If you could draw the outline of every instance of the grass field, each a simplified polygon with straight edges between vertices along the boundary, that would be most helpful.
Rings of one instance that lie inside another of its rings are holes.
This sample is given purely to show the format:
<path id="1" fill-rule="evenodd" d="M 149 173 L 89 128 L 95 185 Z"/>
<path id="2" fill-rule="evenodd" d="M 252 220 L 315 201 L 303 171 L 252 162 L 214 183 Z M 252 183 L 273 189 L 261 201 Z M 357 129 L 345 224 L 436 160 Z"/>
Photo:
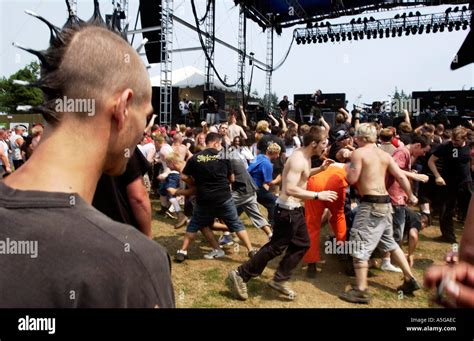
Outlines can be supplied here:
<path id="1" fill-rule="evenodd" d="M 272 261 L 260 277 L 249 281 L 249 299 L 244 302 L 233 299 L 225 283 L 229 269 L 235 268 L 248 259 L 245 247 L 231 247 L 226 250 L 226 257 L 215 260 L 205 260 L 202 255 L 212 250 L 200 233 L 198 237 L 190 247 L 187 260 L 180 264 L 173 262 L 172 275 L 176 298 L 177 308 L 348 308 L 352 307 L 363 308 L 402 308 L 431 307 L 429 291 L 421 290 L 415 292 L 414 296 L 399 297 L 395 289 L 402 283 L 402 274 L 385 272 L 376 268 L 371 270 L 375 276 L 369 278 L 369 288 L 373 301 L 368 305 L 355 305 L 340 300 L 337 295 L 345 290 L 356 279 L 345 274 L 343 265 L 336 256 L 323 254 L 325 248 L 321 245 L 322 261 L 318 265 L 318 274 L 315 280 L 305 277 L 306 271 L 304 264 L 299 264 L 290 282 L 298 297 L 293 301 L 289 301 L 267 286 L 267 282 L 271 279 L 280 259 L 278 258 Z M 453 247 L 449 244 L 437 242 L 433 239 L 441 234 L 436 221 L 433 226 L 422 231 L 415 258 L 414 273 L 419 282 L 422 283 L 425 269 L 434 264 L 442 264 L 446 254 Z M 155 213 L 153 218 L 153 235 L 155 240 L 166 248 L 173 259 L 177 249 L 179 249 L 184 238 L 185 228 L 175 230 L 172 225 L 174 220 L 164 218 Z M 251 227 L 247 217 L 244 213 L 241 217 L 248 230 L 253 245 L 260 248 L 267 240 L 264 232 Z M 456 233 L 459 241 L 462 231 L 462 224 L 455 222 Z M 320 236 L 322 240 L 329 233 L 325 226 Z M 158 207 L 158 203 L 153 201 L 153 207 Z M 405 252 L 408 246 L 404 245 Z"/>

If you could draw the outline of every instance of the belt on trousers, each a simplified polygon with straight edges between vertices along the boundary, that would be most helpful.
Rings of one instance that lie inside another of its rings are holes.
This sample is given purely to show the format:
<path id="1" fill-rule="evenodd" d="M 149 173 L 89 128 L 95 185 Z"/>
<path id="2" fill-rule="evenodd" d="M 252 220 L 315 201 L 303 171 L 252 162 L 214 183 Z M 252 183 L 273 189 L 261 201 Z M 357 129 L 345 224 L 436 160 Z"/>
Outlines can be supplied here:
<path id="1" fill-rule="evenodd" d="M 361 200 L 362 202 L 375 203 L 383 204 L 390 203 L 391 201 L 390 196 L 386 195 L 364 195 Z"/>
<path id="2" fill-rule="evenodd" d="M 276 207 L 277 207 L 287 210 L 296 210 L 302 208 L 302 206 L 300 205 L 296 206 L 292 206 L 280 203 L 276 203 Z"/>

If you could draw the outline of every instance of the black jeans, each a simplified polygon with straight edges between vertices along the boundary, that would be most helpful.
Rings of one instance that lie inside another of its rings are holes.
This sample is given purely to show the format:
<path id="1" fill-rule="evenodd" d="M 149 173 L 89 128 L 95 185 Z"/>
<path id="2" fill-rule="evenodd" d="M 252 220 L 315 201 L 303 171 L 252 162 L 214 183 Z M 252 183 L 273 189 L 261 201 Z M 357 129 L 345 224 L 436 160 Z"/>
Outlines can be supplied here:
<path id="1" fill-rule="evenodd" d="M 459 193 L 463 193 L 470 192 L 470 184 L 466 182 L 461 184 L 449 183 L 441 188 L 440 196 L 443 198 L 443 202 L 441 206 L 440 215 L 440 229 L 443 236 L 453 242 L 456 240 L 453 223 L 454 210 L 455 210 Z"/>
<path id="2" fill-rule="evenodd" d="M 282 254 L 286 248 L 286 253 L 280 262 L 274 277 L 274 281 L 285 281 L 289 279 L 293 271 L 302 259 L 304 255 L 309 248 L 310 242 L 305 222 L 304 209 L 300 208 L 293 210 L 289 210 L 283 209 L 277 206 L 275 210 L 275 220 L 273 228 L 273 235 L 270 241 L 259 250 L 256 255 L 238 268 L 238 272 L 245 282 L 248 282 L 251 278 L 259 276 L 263 272 L 269 261 Z"/>

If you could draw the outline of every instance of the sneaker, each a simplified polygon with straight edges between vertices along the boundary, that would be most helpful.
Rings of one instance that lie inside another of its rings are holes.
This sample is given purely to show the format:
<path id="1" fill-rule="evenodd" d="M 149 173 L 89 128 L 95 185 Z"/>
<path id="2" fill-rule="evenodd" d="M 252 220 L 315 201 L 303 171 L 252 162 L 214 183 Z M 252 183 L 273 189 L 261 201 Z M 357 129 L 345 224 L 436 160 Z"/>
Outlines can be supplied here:
<path id="1" fill-rule="evenodd" d="M 381 266 L 381 270 L 386 271 L 394 272 L 398 273 L 402 273 L 402 270 L 398 267 L 395 266 L 389 262 L 383 262 Z"/>
<path id="2" fill-rule="evenodd" d="M 243 300 L 247 300 L 248 298 L 247 286 L 240 275 L 238 274 L 237 270 L 231 270 L 228 272 L 227 283 L 229 287 L 229 288 L 236 298 Z"/>
<path id="3" fill-rule="evenodd" d="M 185 262 L 184 261 L 186 258 L 187 260 L 187 251 L 179 250 L 178 250 L 176 255 L 175 257 L 175 261 L 179 263 Z"/>
<path id="4" fill-rule="evenodd" d="M 210 259 L 221 258 L 225 256 L 225 254 L 224 250 L 220 249 L 213 249 L 212 251 L 204 255 L 205 260 L 206 259 Z"/>
<path id="5" fill-rule="evenodd" d="M 307 272 L 307 277 L 312 279 L 316 278 L 317 273 L 316 264 L 317 263 L 308 263 Z"/>
<path id="6" fill-rule="evenodd" d="M 415 291 L 421 289 L 421 287 L 414 277 L 413 277 L 408 281 L 404 281 L 404 282 L 401 286 L 397 288 L 397 291 L 401 291 L 405 294 L 411 294 Z"/>
<path id="7" fill-rule="evenodd" d="M 259 249 L 253 249 L 248 252 L 248 257 L 251 258 L 252 258 L 257 254 L 258 250 Z"/>
<path id="8" fill-rule="evenodd" d="M 231 234 L 227 234 L 229 235 L 223 235 L 219 238 L 218 242 L 221 247 L 226 246 L 230 246 L 234 244 L 233 238 Z"/>
<path id="9" fill-rule="evenodd" d="M 174 213 L 169 210 L 168 209 L 165 213 L 165 215 L 169 218 L 174 219 L 178 219 L 178 216 Z"/>
<path id="10" fill-rule="evenodd" d="M 339 295 L 339 298 L 345 301 L 352 303 L 370 304 L 371 296 L 369 293 L 367 289 L 362 291 L 353 286 L 350 290 Z"/>
<path id="11" fill-rule="evenodd" d="M 288 285 L 288 281 L 283 281 L 279 282 L 272 280 L 267 284 L 271 287 L 271 288 L 285 295 L 290 300 L 294 300 L 296 297 L 296 292 L 291 289 Z"/>

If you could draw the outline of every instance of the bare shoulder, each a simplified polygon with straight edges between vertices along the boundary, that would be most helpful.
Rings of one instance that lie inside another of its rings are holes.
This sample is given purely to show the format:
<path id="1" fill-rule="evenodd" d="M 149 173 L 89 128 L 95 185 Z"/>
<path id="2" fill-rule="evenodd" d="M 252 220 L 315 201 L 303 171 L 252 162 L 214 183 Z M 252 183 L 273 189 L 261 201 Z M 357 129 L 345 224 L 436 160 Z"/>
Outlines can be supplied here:
<path id="1" fill-rule="evenodd" d="M 288 166 L 289 167 L 293 169 L 303 169 L 307 161 L 301 151 L 294 151 L 291 156 L 287 159 L 286 163 Z"/>

